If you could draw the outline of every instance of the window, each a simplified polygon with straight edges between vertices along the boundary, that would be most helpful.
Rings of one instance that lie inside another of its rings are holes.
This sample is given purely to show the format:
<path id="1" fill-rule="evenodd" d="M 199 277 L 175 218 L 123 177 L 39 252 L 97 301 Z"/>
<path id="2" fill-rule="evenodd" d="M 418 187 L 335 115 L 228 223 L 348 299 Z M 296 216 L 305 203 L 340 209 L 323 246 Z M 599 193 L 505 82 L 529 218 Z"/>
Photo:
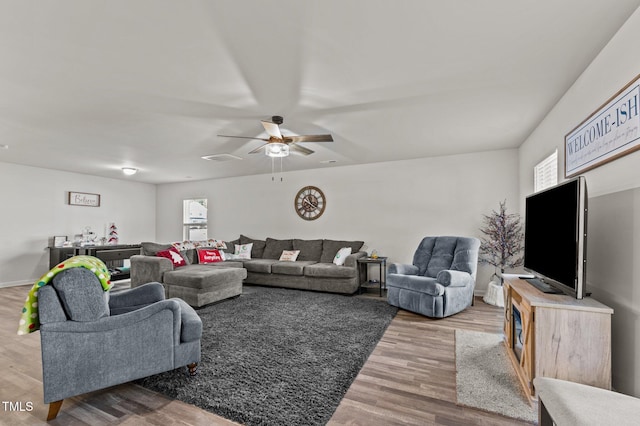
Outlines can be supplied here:
<path id="1" fill-rule="evenodd" d="M 188 199 L 183 201 L 183 239 L 186 240 L 198 241 L 207 240 L 207 199 Z"/>
<path id="2" fill-rule="evenodd" d="M 534 167 L 534 192 L 540 191 L 555 185 L 557 184 L 557 148 L 552 154 L 543 160 Z"/>

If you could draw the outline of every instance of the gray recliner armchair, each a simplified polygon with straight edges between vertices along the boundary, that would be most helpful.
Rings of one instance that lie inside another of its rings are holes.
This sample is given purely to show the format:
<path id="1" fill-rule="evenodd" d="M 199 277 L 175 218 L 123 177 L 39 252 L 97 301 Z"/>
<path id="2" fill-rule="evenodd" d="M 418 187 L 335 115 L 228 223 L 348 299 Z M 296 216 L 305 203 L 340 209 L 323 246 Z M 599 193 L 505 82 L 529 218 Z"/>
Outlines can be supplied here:
<path id="1" fill-rule="evenodd" d="M 133 289 L 114 292 L 104 292 L 98 279 L 94 273 L 84 268 L 73 268 L 61 272 L 54 277 L 51 283 L 38 289 L 38 303 L 41 340 L 44 398 L 44 403 L 50 403 L 48 420 L 55 419 L 64 399 L 81 394 L 112 386 L 187 365 L 191 375 L 195 375 L 200 356 L 201 320 L 193 309 L 180 299 L 165 299 L 163 286 L 158 283 L 149 283 Z"/>
<path id="2" fill-rule="evenodd" d="M 448 236 L 425 237 L 421 242 L 414 255 L 412 264 L 390 264 L 387 277 L 388 303 L 394 306 L 430 317 L 441 318 L 449 316 L 464 310 L 473 303 L 473 297 L 477 269 L 480 241 L 476 238 Z"/>

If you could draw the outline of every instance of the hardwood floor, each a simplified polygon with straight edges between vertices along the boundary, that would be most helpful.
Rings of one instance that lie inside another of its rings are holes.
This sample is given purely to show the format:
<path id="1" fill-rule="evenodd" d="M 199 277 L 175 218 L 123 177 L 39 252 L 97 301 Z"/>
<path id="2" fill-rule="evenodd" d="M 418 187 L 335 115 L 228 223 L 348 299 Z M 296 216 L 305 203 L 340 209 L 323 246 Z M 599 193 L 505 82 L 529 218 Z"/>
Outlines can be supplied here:
<path id="1" fill-rule="evenodd" d="M 485 304 L 478 298 L 474 306 L 450 318 L 433 320 L 401 310 L 389 327 L 343 399 L 330 421 L 329 425 L 517 425 L 526 423 L 473 409 L 456 405 L 454 329 L 464 329 L 498 333 L 502 326 L 502 310 Z M 44 425 L 48 406 L 43 403 L 40 340 L 39 332 L 20 337 L 16 333 L 20 311 L 29 287 L 0 288 L 0 402 L 0 425 Z M 166 397 L 133 384 L 125 384 L 65 400 L 57 419 L 48 423 L 54 425 L 233 425 L 235 423 L 190 405 Z M 376 292 L 356 297 L 378 297 Z M 4 401 L 13 403 L 13 412 L 10 408 Z"/>

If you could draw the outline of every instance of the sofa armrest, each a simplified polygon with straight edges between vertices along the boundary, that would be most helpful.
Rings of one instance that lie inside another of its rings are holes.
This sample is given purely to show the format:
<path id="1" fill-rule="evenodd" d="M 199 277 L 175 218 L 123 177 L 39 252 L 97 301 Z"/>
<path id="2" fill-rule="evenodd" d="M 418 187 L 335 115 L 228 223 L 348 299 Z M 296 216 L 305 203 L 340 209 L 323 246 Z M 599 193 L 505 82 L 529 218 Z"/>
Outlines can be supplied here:
<path id="1" fill-rule="evenodd" d="M 162 257 L 139 255 L 135 255 L 130 257 L 131 263 L 131 267 L 130 271 L 131 275 L 131 287 L 136 287 L 151 282 L 158 282 L 162 284 L 164 273 L 173 270 L 173 265 L 171 260 Z"/>
<path id="2" fill-rule="evenodd" d="M 418 275 L 419 269 L 417 266 L 409 264 L 391 263 L 388 268 L 388 274 L 414 275 Z"/>
<path id="3" fill-rule="evenodd" d="M 469 273 L 461 271 L 451 270 L 443 270 L 438 273 L 437 278 L 437 282 L 446 287 L 464 287 L 468 285 L 472 282 L 472 277 Z"/>
<path id="4" fill-rule="evenodd" d="M 344 266 L 353 267 L 357 267 L 358 264 L 357 261 L 359 258 L 366 257 L 367 253 L 363 251 L 358 251 L 360 252 L 353 253 L 349 255 L 345 258 L 345 261 Z"/>

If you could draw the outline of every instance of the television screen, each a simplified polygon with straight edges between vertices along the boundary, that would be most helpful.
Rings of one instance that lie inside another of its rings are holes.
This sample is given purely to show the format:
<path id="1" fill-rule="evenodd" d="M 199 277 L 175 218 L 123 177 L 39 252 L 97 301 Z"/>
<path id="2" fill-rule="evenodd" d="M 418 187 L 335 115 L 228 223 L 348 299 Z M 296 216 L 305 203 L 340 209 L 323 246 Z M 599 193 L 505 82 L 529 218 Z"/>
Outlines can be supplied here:
<path id="1" fill-rule="evenodd" d="M 560 290 L 577 298 L 582 298 L 584 294 L 585 275 L 586 231 L 586 183 L 582 176 L 530 196 L 526 198 L 524 268 L 540 277 L 544 282 Z"/>

